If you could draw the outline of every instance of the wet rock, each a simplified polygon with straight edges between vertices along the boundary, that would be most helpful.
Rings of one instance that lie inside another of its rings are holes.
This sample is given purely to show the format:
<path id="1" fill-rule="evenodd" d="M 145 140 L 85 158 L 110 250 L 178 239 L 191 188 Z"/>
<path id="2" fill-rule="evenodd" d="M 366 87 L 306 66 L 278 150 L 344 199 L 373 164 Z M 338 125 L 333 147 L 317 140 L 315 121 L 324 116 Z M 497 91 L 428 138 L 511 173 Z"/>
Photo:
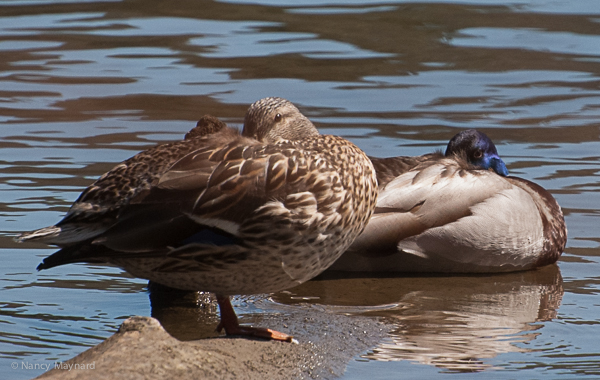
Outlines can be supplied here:
<path id="1" fill-rule="evenodd" d="M 131 317 L 122 324 L 119 331 L 102 343 L 63 363 L 60 368 L 56 368 L 42 375 L 39 379 L 156 379 L 179 379 L 202 378 L 235 379 L 279 379 L 332 378 L 342 375 L 349 360 L 372 347 L 385 336 L 389 328 L 372 318 L 338 315 L 324 312 L 300 309 L 288 314 L 265 315 L 257 325 L 265 326 L 294 334 L 300 343 L 294 344 L 244 338 L 219 337 L 185 342 L 177 340 L 167 333 L 156 319 L 148 317 Z"/>

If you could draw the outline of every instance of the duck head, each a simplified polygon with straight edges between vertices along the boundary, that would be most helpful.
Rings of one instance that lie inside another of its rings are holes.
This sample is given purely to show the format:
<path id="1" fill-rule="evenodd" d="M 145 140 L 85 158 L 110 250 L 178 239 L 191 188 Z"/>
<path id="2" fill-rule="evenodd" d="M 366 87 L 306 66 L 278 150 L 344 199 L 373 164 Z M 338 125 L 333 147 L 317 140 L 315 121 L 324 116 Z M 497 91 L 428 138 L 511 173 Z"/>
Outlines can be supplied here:
<path id="1" fill-rule="evenodd" d="M 318 131 L 311 121 L 302 114 L 292 103 L 285 99 L 277 97 L 266 97 L 252 104 L 249 108 L 245 116 L 244 124 L 242 135 L 266 143 L 272 143 L 281 140 L 295 140 L 309 137 L 319 135 Z"/>
<path id="2" fill-rule="evenodd" d="M 496 147 L 490 138 L 483 133 L 474 129 L 470 129 L 461 132 L 454 136 L 448 144 L 445 154 L 445 157 L 465 155 L 468 162 L 478 168 L 487 170 L 491 169 L 498 174 L 502 176 L 508 176 L 508 171 L 505 164 L 498 154 Z"/>

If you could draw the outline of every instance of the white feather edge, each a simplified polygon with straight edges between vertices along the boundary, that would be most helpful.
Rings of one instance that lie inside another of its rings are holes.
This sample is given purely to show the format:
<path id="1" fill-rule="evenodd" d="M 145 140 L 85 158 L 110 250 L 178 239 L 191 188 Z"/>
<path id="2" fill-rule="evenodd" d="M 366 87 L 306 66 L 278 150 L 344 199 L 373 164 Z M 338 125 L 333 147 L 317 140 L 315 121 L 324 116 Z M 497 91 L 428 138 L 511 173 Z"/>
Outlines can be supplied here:
<path id="1" fill-rule="evenodd" d="M 234 236 L 239 236 L 239 232 L 240 224 L 232 221 L 223 219 L 215 218 L 211 218 L 201 217 L 197 215 L 192 214 L 188 216 L 196 222 L 205 226 L 210 227 L 217 228 L 226 232 Z"/>

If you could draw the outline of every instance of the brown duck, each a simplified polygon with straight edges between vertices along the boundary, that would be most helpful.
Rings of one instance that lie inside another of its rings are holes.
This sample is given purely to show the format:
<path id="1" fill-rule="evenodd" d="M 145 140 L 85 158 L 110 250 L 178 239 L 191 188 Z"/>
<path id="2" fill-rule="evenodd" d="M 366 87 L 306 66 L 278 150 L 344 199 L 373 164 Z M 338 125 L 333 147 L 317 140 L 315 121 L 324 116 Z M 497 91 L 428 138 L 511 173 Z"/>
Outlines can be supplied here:
<path id="1" fill-rule="evenodd" d="M 243 135 L 208 116 L 181 141 L 151 148 L 119 164 L 85 189 L 64 218 L 54 226 L 22 234 L 18 241 L 38 241 L 63 248 L 42 261 L 39 270 L 76 262 L 114 264 L 132 274 L 173 288 L 216 292 L 221 314 L 219 329 L 224 328 L 227 334 L 243 334 L 290 341 L 290 336 L 271 330 L 239 326 L 229 300 L 229 295 L 275 292 L 300 284 L 316 276 L 332 264 L 362 231 L 374 210 L 378 191 L 374 169 L 366 155 L 353 144 L 339 137 L 319 134 L 313 124 L 301 114 L 293 104 L 281 98 L 265 98 L 251 105 L 246 115 Z"/>

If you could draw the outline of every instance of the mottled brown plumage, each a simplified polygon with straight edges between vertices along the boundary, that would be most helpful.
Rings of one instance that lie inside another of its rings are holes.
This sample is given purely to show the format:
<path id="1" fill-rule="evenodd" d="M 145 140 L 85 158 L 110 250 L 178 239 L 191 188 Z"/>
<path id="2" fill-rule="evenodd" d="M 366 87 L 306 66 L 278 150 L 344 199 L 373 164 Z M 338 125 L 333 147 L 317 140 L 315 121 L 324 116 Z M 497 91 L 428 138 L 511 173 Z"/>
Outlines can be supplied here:
<path id="1" fill-rule="evenodd" d="M 22 234 L 18 241 L 35 240 L 43 243 L 61 246 L 67 246 L 80 242 L 97 235 L 105 231 L 112 226 L 121 211 L 122 207 L 127 206 L 133 198 L 143 191 L 149 190 L 173 164 L 194 150 L 207 145 L 218 144 L 218 140 L 237 134 L 234 129 L 217 136 L 212 136 L 210 140 L 208 136 L 221 131 L 225 131 L 226 125 L 215 117 L 206 115 L 201 118 L 196 127 L 186 134 L 184 140 L 155 146 L 139 153 L 119 164 L 103 175 L 91 185 L 85 189 L 71 207 L 67 214 L 57 225 Z"/>
<path id="2" fill-rule="evenodd" d="M 199 137 L 203 137 L 208 135 L 213 134 L 226 128 L 227 126 L 226 124 L 217 118 L 211 115 L 204 115 L 197 123 L 195 127 L 187 133 L 184 137 L 185 140 L 190 140 Z"/>
<path id="3" fill-rule="evenodd" d="M 233 319 L 227 295 L 275 292 L 301 283 L 319 274 L 338 258 L 365 226 L 375 207 L 377 187 L 374 169 L 365 154 L 351 143 L 339 137 L 319 135 L 315 127 L 288 101 L 278 98 L 267 98 L 253 104 L 246 115 L 244 135 L 208 117 L 186 136 L 185 140 L 149 149 L 118 165 L 85 190 L 64 219 L 58 225 L 21 235 L 20 240 L 38 240 L 64 248 L 44 260 L 39 269 L 75 262 L 105 262 L 117 265 L 136 276 L 175 288 L 216 292 L 225 320 L 220 325 L 229 333 L 243 332 Z M 271 336 L 272 332 L 260 331 L 259 336 Z"/>

